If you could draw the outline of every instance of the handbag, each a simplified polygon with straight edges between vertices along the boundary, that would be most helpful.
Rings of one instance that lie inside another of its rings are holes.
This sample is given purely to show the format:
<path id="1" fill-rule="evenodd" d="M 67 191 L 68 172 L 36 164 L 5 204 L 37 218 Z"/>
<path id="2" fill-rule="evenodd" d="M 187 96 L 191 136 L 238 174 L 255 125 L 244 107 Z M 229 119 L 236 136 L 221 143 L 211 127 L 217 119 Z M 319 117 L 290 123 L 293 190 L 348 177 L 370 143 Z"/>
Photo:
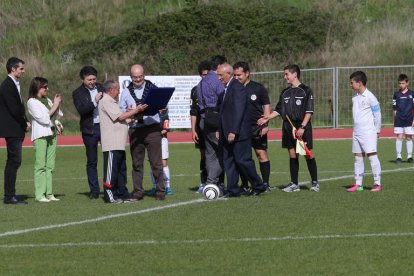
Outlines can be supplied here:
<path id="1" fill-rule="evenodd" d="M 218 129 L 220 125 L 220 113 L 218 112 L 216 108 L 206 108 L 205 111 L 205 117 L 204 119 L 205 125 L 212 129 Z"/>
<path id="2" fill-rule="evenodd" d="M 205 115 L 204 120 L 205 125 L 209 128 L 215 130 L 217 130 L 220 126 L 220 114 L 217 107 L 206 107 L 204 110 Z M 204 106 L 206 106 L 205 104 L 205 100 L 202 94 L 202 99 L 201 99 Z M 201 89 L 202 91 L 202 80 L 200 83 Z"/>

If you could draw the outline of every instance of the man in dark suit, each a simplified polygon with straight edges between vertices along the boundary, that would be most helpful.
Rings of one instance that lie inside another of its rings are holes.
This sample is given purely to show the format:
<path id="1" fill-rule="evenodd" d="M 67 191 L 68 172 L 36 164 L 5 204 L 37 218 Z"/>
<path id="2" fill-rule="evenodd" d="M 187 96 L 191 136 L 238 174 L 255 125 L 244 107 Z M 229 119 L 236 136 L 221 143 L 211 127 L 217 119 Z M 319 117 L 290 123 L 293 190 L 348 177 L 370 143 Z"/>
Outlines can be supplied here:
<path id="1" fill-rule="evenodd" d="M 7 159 L 4 174 L 4 204 L 28 204 L 24 201 L 19 201 L 16 197 L 15 187 L 18 168 L 20 167 L 22 159 L 22 146 L 26 130 L 27 131 L 31 127 L 25 115 L 25 109 L 22 96 L 21 96 L 19 80 L 25 72 L 24 61 L 16 57 L 12 57 L 7 61 L 6 68 L 9 76 L 3 81 L 0 87 L 0 136 L 5 138 L 7 146 Z"/>
<path id="2" fill-rule="evenodd" d="M 244 87 L 240 82 L 233 78 L 233 68 L 230 64 L 226 63 L 219 66 L 218 71 L 219 80 L 225 85 L 225 91 L 220 102 L 220 125 L 219 134 L 220 142 L 223 147 L 223 156 L 224 166 L 227 177 L 227 195 L 230 197 L 237 197 L 241 195 L 241 191 L 238 185 L 239 174 L 241 170 L 245 174 L 252 185 L 252 190 L 248 195 L 257 195 L 265 191 L 266 187 L 258 174 L 257 174 L 254 162 L 252 159 L 251 144 L 251 130 L 249 105 L 247 92 Z"/>
<path id="3" fill-rule="evenodd" d="M 97 170 L 98 156 L 98 144 L 101 138 L 100 129 L 100 124 L 98 107 L 98 103 L 103 95 L 101 86 L 97 82 L 97 70 L 91 66 L 84 66 L 79 73 L 82 83 L 72 94 L 74 105 L 80 115 L 80 128 L 84 145 L 85 145 L 87 161 L 86 168 L 90 193 L 89 195 L 90 199 L 97 199 L 99 196 L 100 189 Z"/>

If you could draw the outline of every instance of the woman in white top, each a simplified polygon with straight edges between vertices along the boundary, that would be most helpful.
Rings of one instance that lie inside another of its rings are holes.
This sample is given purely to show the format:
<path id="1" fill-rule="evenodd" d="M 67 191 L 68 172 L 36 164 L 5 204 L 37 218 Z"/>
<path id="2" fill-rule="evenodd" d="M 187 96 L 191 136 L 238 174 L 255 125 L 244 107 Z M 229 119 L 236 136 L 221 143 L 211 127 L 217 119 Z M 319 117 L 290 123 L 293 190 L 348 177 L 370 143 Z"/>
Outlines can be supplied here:
<path id="1" fill-rule="evenodd" d="M 53 102 L 46 96 L 48 89 L 48 80 L 41 77 L 36 77 L 32 79 L 29 90 L 29 99 L 27 104 L 28 110 L 32 118 L 32 131 L 31 140 L 33 141 L 35 152 L 34 179 L 35 189 L 35 200 L 39 202 L 59 201 L 53 194 L 52 189 L 52 175 L 54 170 L 55 164 L 57 134 L 61 132 L 61 123 L 55 124 L 55 117 L 63 115 L 59 108 L 62 98 L 61 94 L 56 94 Z"/>

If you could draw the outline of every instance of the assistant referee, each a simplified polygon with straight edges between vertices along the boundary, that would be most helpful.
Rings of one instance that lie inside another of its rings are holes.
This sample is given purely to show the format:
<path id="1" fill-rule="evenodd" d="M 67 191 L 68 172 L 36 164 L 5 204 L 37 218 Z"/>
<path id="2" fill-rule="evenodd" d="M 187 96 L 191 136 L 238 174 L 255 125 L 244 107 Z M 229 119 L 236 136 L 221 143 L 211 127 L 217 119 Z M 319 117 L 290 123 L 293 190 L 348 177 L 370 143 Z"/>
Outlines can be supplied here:
<path id="1" fill-rule="evenodd" d="M 310 150 L 313 148 L 312 127 L 311 120 L 314 110 L 314 101 L 312 89 L 300 82 L 300 69 L 298 65 L 289 65 L 284 68 L 284 78 L 289 86 L 283 90 L 274 111 L 268 116 L 263 118 L 258 121 L 259 125 L 265 124 L 271 119 L 280 115 L 283 119 L 282 130 L 282 147 L 288 149 L 290 160 L 290 171 L 291 181 L 288 186 L 282 190 L 286 192 L 299 192 L 300 188 L 298 181 L 299 163 L 296 151 L 296 138 L 302 139 Z M 317 178 L 317 165 L 315 159 L 305 155 L 307 165 L 312 181 L 310 191 L 319 192 L 319 184 Z M 297 130 L 294 138 L 292 133 L 293 129 L 287 118 L 288 115 Z"/>

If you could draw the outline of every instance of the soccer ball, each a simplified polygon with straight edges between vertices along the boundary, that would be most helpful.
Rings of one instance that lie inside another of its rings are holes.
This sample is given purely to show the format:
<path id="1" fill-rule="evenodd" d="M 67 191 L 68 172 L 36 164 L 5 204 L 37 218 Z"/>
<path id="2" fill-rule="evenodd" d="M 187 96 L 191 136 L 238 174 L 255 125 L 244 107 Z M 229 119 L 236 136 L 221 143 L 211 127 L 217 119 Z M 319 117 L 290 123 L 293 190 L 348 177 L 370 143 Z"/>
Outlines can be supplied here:
<path id="1" fill-rule="evenodd" d="M 213 200 L 219 198 L 220 194 L 220 190 L 218 186 L 214 184 L 208 184 L 204 187 L 203 191 L 203 195 L 205 199 L 209 200 Z"/>

